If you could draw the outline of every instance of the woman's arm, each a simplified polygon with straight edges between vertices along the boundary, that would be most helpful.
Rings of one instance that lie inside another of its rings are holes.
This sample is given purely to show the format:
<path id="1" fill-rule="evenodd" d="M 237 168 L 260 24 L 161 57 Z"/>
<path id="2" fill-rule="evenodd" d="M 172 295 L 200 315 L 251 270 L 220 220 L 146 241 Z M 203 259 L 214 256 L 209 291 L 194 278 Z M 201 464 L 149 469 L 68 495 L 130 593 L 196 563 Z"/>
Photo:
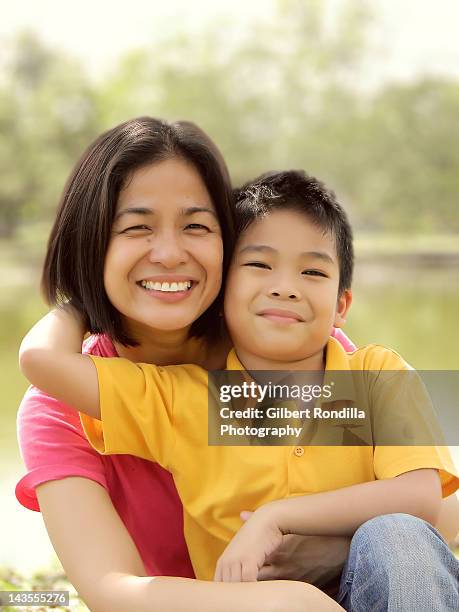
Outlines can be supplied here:
<path id="1" fill-rule="evenodd" d="M 85 331 L 81 318 L 77 312 L 68 307 L 58 308 L 51 311 L 35 324 L 22 341 L 19 353 L 20 366 L 23 373 L 33 385 L 59 400 L 76 409 L 96 418 L 100 418 L 98 382 L 96 368 L 89 357 L 81 354 L 82 343 Z"/>
<path id="2" fill-rule="evenodd" d="M 139 554 L 128 532 L 115 509 L 106 489 L 92 480 L 80 477 L 69 477 L 63 479 L 49 481 L 36 487 L 36 493 L 42 515 L 51 541 L 69 579 L 91 610 L 108 610 L 109 592 L 105 592 L 103 585 L 110 581 L 110 577 L 118 573 L 129 573 L 139 576 L 145 576 L 145 570 Z"/>
<path id="3" fill-rule="evenodd" d="M 68 577 L 92 612 L 123 612 L 130 609 L 139 612 L 233 612 L 236 608 L 238 612 L 303 611 L 308 606 L 317 611 L 330 612 L 343 610 L 338 604 L 310 585 L 284 581 L 235 585 L 229 584 L 218 584 L 182 578 L 145 577 L 145 570 L 135 546 L 121 520 L 114 509 L 107 491 L 97 483 L 80 477 L 74 477 L 56 481 L 51 481 L 37 487 L 37 494 L 47 530 Z"/>

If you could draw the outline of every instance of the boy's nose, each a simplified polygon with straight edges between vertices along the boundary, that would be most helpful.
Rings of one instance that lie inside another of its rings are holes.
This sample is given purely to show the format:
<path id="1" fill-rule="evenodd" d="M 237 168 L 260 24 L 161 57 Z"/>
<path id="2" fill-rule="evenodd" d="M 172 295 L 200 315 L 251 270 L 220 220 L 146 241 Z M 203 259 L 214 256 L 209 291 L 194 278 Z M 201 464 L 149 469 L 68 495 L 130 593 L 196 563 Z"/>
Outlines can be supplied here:
<path id="1" fill-rule="evenodd" d="M 271 297 L 279 298 L 282 299 L 286 299 L 295 300 L 299 298 L 299 293 L 296 292 L 291 290 L 274 289 L 269 292 Z"/>

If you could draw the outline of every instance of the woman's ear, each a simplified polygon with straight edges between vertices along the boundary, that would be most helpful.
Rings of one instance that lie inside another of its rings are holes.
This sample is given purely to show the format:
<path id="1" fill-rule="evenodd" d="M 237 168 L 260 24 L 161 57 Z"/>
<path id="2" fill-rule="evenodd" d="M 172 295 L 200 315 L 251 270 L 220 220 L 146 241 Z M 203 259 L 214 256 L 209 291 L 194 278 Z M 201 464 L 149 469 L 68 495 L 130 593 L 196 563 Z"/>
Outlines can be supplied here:
<path id="1" fill-rule="evenodd" d="M 334 326 L 340 328 L 345 324 L 346 320 L 347 313 L 351 305 L 352 301 L 352 289 L 346 289 L 339 295 L 337 303 L 337 307 L 335 315 Z"/>

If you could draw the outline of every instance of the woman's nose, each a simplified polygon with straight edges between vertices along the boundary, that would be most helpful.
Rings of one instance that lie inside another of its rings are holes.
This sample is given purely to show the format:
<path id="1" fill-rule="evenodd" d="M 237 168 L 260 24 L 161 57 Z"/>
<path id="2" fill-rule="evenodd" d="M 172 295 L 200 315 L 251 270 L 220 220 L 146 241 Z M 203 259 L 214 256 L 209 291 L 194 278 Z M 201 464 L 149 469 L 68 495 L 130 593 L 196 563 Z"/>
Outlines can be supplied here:
<path id="1" fill-rule="evenodd" d="M 169 233 L 165 233 L 154 237 L 149 254 L 149 258 L 150 262 L 160 264 L 168 268 L 174 268 L 181 264 L 185 263 L 188 259 L 188 254 L 181 243 L 180 239 L 176 236 Z"/>

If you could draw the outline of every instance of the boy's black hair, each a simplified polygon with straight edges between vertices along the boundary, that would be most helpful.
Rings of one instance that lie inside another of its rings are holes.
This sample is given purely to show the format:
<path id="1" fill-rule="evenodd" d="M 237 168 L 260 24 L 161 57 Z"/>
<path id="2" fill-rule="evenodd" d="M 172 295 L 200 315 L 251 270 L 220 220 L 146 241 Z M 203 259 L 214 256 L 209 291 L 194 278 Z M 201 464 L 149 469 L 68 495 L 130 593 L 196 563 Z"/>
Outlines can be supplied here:
<path id="1" fill-rule="evenodd" d="M 285 209 L 295 210 L 303 214 L 326 233 L 330 233 L 334 237 L 339 266 L 339 295 L 346 289 L 351 288 L 354 260 L 353 241 L 352 230 L 346 214 L 344 210 L 337 200 L 335 194 L 316 178 L 308 175 L 303 170 L 292 170 L 265 173 L 235 190 L 237 234 L 240 236 L 251 224 L 276 210 Z"/>
<path id="2" fill-rule="evenodd" d="M 139 342 L 128 334 L 123 325 L 123 317 L 110 302 L 104 287 L 104 263 L 120 191 L 136 170 L 150 164 L 176 158 L 191 164 L 199 174 L 205 185 L 213 202 L 222 231 L 224 250 L 223 273 L 225 277 L 232 253 L 235 237 L 233 197 L 229 174 L 222 156 L 213 141 L 195 124 L 185 121 L 170 122 L 150 117 L 139 117 L 118 125 L 99 136 L 84 153 L 73 169 L 65 187 L 50 236 L 41 281 L 43 293 L 48 304 L 55 305 L 69 300 L 84 317 L 89 331 L 93 333 L 105 333 L 114 340 L 126 345 L 135 346 Z M 213 341 L 219 337 L 223 291 L 221 290 L 216 300 L 191 326 L 190 335 Z"/>

